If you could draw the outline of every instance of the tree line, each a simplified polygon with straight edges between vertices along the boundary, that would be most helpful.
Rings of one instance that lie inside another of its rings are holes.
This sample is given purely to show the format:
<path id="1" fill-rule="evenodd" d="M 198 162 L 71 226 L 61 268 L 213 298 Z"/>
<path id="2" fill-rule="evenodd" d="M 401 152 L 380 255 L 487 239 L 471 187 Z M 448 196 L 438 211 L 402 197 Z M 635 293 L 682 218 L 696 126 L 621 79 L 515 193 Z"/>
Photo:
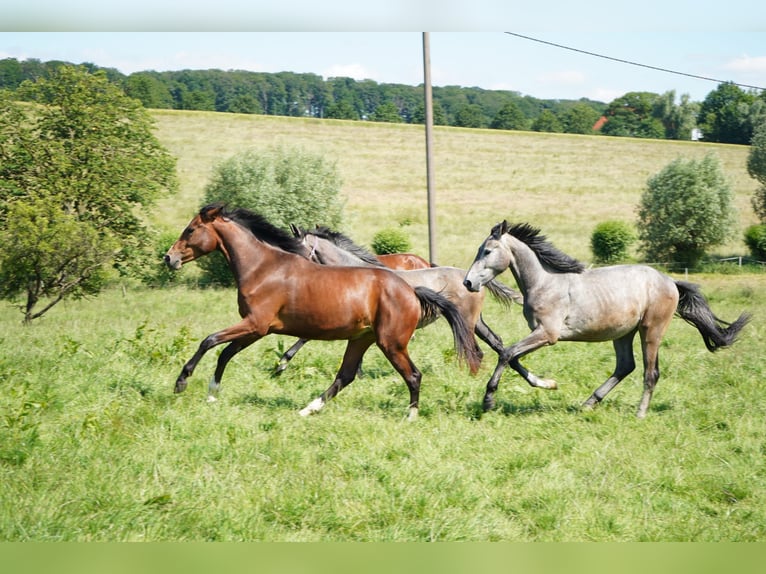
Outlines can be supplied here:
<path id="1" fill-rule="evenodd" d="M 745 91 L 734 84 L 726 83 L 711 91 L 703 102 L 693 102 L 687 94 L 677 98 L 676 93 L 629 92 L 608 104 L 584 98 L 577 100 L 544 100 L 510 91 L 455 86 L 433 87 L 434 123 L 438 125 L 496 129 L 673 139 L 693 139 L 693 133 L 706 141 L 749 145 L 755 127 L 766 119 L 766 92 Z M 189 110 L 424 124 L 423 87 L 338 77 L 324 79 L 317 74 L 288 72 L 268 73 L 232 70 L 143 71 L 125 75 L 117 70 L 86 63 L 82 67 L 91 72 L 101 71 L 129 96 L 138 100 L 147 108 Z M 47 77 L 66 62 L 7 59 L 0 60 L 0 90 L 16 91 L 23 81 Z"/>

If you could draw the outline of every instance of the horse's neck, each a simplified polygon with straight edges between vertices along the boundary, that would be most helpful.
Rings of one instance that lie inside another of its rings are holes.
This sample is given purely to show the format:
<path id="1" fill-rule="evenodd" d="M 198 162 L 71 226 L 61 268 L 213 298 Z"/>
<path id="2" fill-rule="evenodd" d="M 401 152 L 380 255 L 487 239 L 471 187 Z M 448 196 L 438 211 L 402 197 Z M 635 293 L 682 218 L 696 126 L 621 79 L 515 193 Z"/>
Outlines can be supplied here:
<path id="1" fill-rule="evenodd" d="M 371 266 L 370 264 L 351 252 L 341 248 L 329 240 L 319 237 L 313 236 L 309 243 L 313 242 L 310 248 L 320 254 L 323 263 L 327 265 L 346 266 Z"/>
<path id="2" fill-rule="evenodd" d="M 511 260 L 510 269 L 519 287 L 524 294 L 533 289 L 550 281 L 552 274 L 546 270 L 532 249 L 523 242 L 517 239 L 512 236 L 508 235 L 506 240 L 508 245 L 512 252 L 513 256 Z"/>
<path id="3" fill-rule="evenodd" d="M 275 254 L 283 252 L 258 240 L 246 229 L 232 222 L 226 222 L 216 227 L 222 243 L 220 249 L 226 259 L 237 282 L 247 273 L 256 272 L 264 266 L 271 264 L 277 258 Z"/>

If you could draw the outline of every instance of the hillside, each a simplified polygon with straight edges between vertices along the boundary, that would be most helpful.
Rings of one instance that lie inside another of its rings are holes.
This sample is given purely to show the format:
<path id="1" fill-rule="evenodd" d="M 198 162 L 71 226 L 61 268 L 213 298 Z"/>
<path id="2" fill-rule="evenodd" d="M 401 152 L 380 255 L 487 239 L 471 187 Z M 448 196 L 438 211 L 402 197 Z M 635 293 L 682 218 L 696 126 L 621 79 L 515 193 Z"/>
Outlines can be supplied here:
<path id="1" fill-rule="evenodd" d="M 436 127 L 434 141 L 437 218 L 437 262 L 466 267 L 492 225 L 503 218 L 516 222 L 525 221 L 539 227 L 560 248 L 583 260 L 590 260 L 589 240 L 594 225 L 609 218 L 635 222 L 635 209 L 648 178 L 677 157 L 700 157 L 711 151 L 719 155 L 736 195 L 740 228 L 731 242 L 719 250 L 722 255 L 746 254 L 741 232 L 756 219 L 749 202 L 756 185 L 745 170 L 748 147 L 707 143 Z M 343 181 L 342 193 L 346 199 L 344 231 L 358 242 L 366 245 L 380 228 L 405 224 L 415 251 L 427 256 L 428 248 L 424 133 L 423 126 L 199 112 L 154 110 L 159 140 L 177 156 L 181 187 L 178 196 L 160 202 L 154 220 L 171 230 L 183 226 L 198 204 L 214 164 L 246 148 L 264 149 L 275 145 L 298 146 L 336 161 Z"/>

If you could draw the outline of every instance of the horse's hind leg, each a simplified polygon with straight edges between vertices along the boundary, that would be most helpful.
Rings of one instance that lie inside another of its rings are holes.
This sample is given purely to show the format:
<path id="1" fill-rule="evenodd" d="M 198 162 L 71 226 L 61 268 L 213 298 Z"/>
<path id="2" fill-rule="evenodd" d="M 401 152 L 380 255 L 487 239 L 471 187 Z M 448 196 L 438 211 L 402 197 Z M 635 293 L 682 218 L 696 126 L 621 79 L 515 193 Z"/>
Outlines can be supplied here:
<path id="1" fill-rule="evenodd" d="M 644 388 L 642 396 L 637 412 L 637 418 L 643 418 L 646 416 L 656 384 L 660 376 L 658 351 L 659 349 L 659 340 L 656 344 L 643 343 L 644 371 Z"/>
<path id="2" fill-rule="evenodd" d="M 418 419 L 419 407 L 419 394 L 422 375 L 412 361 L 407 351 L 406 347 L 396 347 L 392 349 L 384 345 L 379 342 L 378 345 L 381 349 L 387 358 L 404 380 L 407 385 L 410 394 L 410 398 L 408 420 L 412 421 Z"/>
<path id="3" fill-rule="evenodd" d="M 602 401 L 607 394 L 623 379 L 631 373 L 635 368 L 635 361 L 632 347 L 635 331 L 629 334 L 613 341 L 616 357 L 616 365 L 615 370 L 611 376 L 600 386 L 591 395 L 582 405 L 586 408 L 591 408 Z"/>
<path id="4" fill-rule="evenodd" d="M 318 397 L 298 413 L 302 416 L 307 416 L 317 412 L 323 408 L 327 401 L 336 396 L 340 391 L 354 380 L 363 356 L 367 350 L 375 340 L 371 333 L 371 335 L 349 341 L 345 351 L 341 366 L 332 384 Z"/>
<path id="5" fill-rule="evenodd" d="M 279 361 L 275 368 L 275 373 L 273 374 L 279 375 L 287 368 L 288 364 L 292 359 L 298 352 L 308 341 L 307 339 L 299 339 L 281 356 Z"/>

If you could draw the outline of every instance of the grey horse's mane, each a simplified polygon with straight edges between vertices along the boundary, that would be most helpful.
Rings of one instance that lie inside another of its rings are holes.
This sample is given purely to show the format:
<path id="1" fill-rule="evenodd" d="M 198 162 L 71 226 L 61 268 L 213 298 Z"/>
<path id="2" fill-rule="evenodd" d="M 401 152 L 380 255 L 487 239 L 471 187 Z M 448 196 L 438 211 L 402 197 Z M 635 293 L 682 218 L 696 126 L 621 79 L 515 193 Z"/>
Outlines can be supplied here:
<path id="1" fill-rule="evenodd" d="M 325 226 L 317 226 L 312 230 L 300 230 L 305 234 L 310 234 L 327 240 L 331 242 L 339 248 L 352 254 L 369 264 L 377 266 L 384 266 L 373 253 L 363 247 L 358 245 L 342 233 L 331 229 Z"/>
<path id="2" fill-rule="evenodd" d="M 582 273 L 586 268 L 584 264 L 564 253 L 550 243 L 545 236 L 540 234 L 540 230 L 526 223 L 520 223 L 508 227 L 506 232 L 528 246 L 536 255 L 541 262 L 556 272 L 563 273 Z M 492 234 L 495 239 L 499 239 L 503 224 L 496 225 L 492 230 Z"/>

